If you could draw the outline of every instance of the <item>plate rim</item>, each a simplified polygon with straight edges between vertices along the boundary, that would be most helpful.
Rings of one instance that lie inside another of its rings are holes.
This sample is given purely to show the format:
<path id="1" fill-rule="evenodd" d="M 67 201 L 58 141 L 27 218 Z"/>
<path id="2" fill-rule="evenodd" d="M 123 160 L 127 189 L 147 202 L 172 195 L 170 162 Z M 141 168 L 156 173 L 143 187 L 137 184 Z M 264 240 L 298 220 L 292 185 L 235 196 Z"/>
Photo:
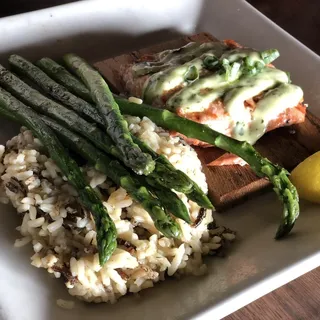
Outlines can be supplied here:
<path id="1" fill-rule="evenodd" d="M 232 313 L 246 305 L 291 281 L 314 269 L 320 265 L 320 251 L 295 263 L 282 270 L 268 276 L 266 278 L 251 285 L 246 289 L 232 295 L 215 305 L 211 306 L 195 315 L 194 319 L 205 319 L 211 315 L 216 319 L 222 318 Z M 88 2 L 104 2 L 101 0 L 83 0 L 85 1 L 74 2 L 43 9 L 18 14 L 1 18 L 0 21 L 0 25 L 9 20 L 11 24 L 14 20 L 27 19 L 31 19 L 35 16 L 41 14 L 47 14 L 59 11 L 69 7 L 72 8 L 86 6 Z M 320 62 L 320 56 L 304 44 L 259 11 L 252 5 L 246 1 L 240 0 L 241 3 L 249 8 L 275 28 L 282 33 L 297 45 L 301 46 L 306 52 L 319 62 Z"/>

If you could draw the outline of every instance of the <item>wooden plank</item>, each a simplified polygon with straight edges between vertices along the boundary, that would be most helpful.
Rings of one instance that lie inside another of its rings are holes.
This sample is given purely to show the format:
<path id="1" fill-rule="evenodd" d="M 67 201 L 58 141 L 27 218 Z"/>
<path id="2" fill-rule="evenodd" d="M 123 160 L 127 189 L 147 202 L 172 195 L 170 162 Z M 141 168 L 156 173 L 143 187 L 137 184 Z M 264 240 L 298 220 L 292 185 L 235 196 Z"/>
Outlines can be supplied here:
<path id="1" fill-rule="evenodd" d="M 203 164 L 209 188 L 209 194 L 218 211 L 222 211 L 227 208 L 245 200 L 251 197 L 255 194 L 264 190 L 270 186 L 269 182 L 265 179 L 257 177 L 247 165 L 243 167 L 236 165 L 232 166 L 212 167 L 205 166 L 224 152 L 216 148 L 211 148 L 196 148 L 199 157 Z M 304 123 L 275 130 L 266 134 L 257 142 L 256 147 L 259 152 L 264 156 L 284 167 L 291 170 L 299 163 L 311 154 L 320 150 L 320 120 L 309 112 Z M 120 70 L 123 65 L 136 62 L 140 60 L 142 56 L 159 52 L 168 49 L 178 48 L 192 41 L 202 42 L 219 41 L 208 33 L 202 33 L 196 35 L 185 37 L 165 43 L 161 43 L 154 46 L 136 51 L 113 58 L 98 62 L 95 65 L 108 81 L 114 90 L 118 92 L 125 93 L 122 83 Z"/>
<path id="2" fill-rule="evenodd" d="M 201 33 L 196 35 L 188 36 L 178 39 L 170 41 L 163 43 L 157 44 L 151 47 L 145 48 L 115 57 L 102 61 L 95 63 L 95 66 L 108 81 L 113 90 L 119 93 L 125 93 L 125 90 L 122 84 L 120 70 L 123 65 L 134 63 L 140 60 L 141 57 L 148 54 L 153 54 L 167 49 L 171 49 L 178 48 L 190 42 L 197 41 L 203 43 L 205 42 L 218 41 L 218 40 L 209 34 L 205 33 Z"/>

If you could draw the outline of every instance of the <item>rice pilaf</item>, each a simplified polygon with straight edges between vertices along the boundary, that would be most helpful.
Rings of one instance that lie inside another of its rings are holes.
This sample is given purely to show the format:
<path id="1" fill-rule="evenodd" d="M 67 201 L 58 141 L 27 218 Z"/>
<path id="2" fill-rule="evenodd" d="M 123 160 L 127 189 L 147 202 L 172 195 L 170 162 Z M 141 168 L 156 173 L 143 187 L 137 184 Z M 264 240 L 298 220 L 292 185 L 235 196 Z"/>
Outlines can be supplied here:
<path id="1" fill-rule="evenodd" d="M 2 160 L 0 165 L 3 194 L 0 199 L 4 202 L 10 201 L 22 218 L 22 224 L 17 228 L 22 237 L 16 240 L 15 246 L 20 247 L 31 243 L 35 252 L 31 259 L 31 264 L 36 267 L 45 269 L 57 278 L 63 278 L 70 294 L 88 302 L 114 302 L 120 297 L 130 292 L 135 293 L 152 286 L 167 276 L 179 276 L 185 274 L 200 275 L 206 273 L 206 266 L 203 262 L 202 256 L 216 253 L 228 242 L 233 240 L 235 236 L 233 232 L 223 227 L 218 227 L 213 219 L 211 210 L 203 210 L 196 204 L 188 200 L 184 194 L 178 194 L 189 210 L 193 225 L 189 225 L 178 218 L 183 233 L 180 240 L 166 238 L 157 230 L 148 214 L 140 205 L 133 201 L 123 188 L 118 188 L 103 174 L 88 166 L 82 167 L 90 184 L 101 196 L 102 200 L 115 224 L 118 232 L 118 246 L 110 259 L 102 268 L 99 264 L 95 226 L 90 213 L 79 204 L 76 191 L 61 174 L 60 170 L 46 154 L 39 140 L 23 127 L 21 133 L 7 142 L 6 149 L 1 145 L 0 152 Z M 131 132 L 139 137 L 158 153 L 164 154 L 175 167 L 185 172 L 207 193 L 207 186 L 201 163 L 195 151 L 179 137 L 172 137 L 147 118 L 126 117 Z"/>

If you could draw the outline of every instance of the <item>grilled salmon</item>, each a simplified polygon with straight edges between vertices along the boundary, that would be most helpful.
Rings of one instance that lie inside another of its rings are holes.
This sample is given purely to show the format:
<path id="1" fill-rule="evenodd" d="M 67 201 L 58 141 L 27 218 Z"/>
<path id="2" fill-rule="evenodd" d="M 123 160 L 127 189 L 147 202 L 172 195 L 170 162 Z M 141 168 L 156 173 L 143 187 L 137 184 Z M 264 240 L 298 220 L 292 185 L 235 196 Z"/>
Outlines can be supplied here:
<path id="1" fill-rule="evenodd" d="M 190 43 L 183 47 L 151 55 L 143 56 L 139 62 L 134 64 L 123 66 L 121 71 L 123 84 L 127 92 L 131 95 L 143 99 L 146 103 L 173 111 L 181 116 L 206 125 L 219 132 L 241 141 L 247 141 L 253 144 L 266 132 L 281 127 L 303 122 L 305 119 L 306 107 L 303 103 L 303 93 L 301 88 L 291 83 L 287 73 L 276 68 L 270 63 L 279 56 L 277 50 L 258 51 L 254 49 L 243 47 L 231 39 L 221 42 L 198 43 L 194 42 Z M 212 165 L 245 164 L 233 155 L 225 155 L 212 163 Z M 198 140 L 186 138 L 187 142 L 194 145 L 206 147 L 206 144 Z"/>

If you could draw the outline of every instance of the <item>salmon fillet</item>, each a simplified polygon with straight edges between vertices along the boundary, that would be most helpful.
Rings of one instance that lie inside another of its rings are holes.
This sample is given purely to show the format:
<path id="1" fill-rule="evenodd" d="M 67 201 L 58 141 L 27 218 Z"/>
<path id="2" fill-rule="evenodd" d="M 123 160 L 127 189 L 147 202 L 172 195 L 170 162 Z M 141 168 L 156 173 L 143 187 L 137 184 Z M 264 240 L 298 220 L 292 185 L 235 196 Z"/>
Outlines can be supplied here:
<path id="1" fill-rule="evenodd" d="M 184 106 L 176 107 L 174 111 L 181 116 L 200 123 L 205 124 L 213 129 L 231 137 L 234 127 L 234 123 L 226 110 L 223 99 L 219 98 L 211 101 L 203 110 L 195 112 L 190 112 L 185 110 Z M 265 132 L 270 131 L 281 127 L 304 122 L 306 112 L 306 108 L 302 101 L 295 106 L 289 106 L 285 108 L 275 117 L 267 122 Z M 153 73 L 137 76 L 135 69 L 136 64 L 122 66 L 121 71 L 123 85 L 129 95 L 143 99 L 145 87 Z M 163 91 L 160 97 L 147 102 L 159 108 L 168 108 L 167 104 L 168 100 L 183 89 L 183 85 L 177 85 L 169 90 Z M 245 163 L 235 156 L 230 154 L 226 154 L 211 162 L 209 165 L 222 165 L 237 164 L 244 165 Z M 166 55 L 161 53 L 156 54 L 143 56 L 140 60 L 147 66 L 157 66 L 159 62 Z M 251 112 L 253 112 L 259 102 L 264 96 L 265 92 L 260 93 L 244 101 L 245 108 Z M 194 139 L 190 139 L 172 131 L 171 135 L 179 135 L 183 137 L 188 143 L 196 146 L 207 147 L 207 143 Z M 239 44 L 232 40 L 226 40 L 220 43 L 223 49 L 225 47 L 229 49 L 242 48 Z M 207 70 L 200 72 L 200 77 L 206 77 Z M 174 60 L 173 64 L 175 66 L 179 65 L 179 61 Z M 168 70 L 173 65 L 167 65 Z M 271 64 L 267 66 L 273 67 Z"/>

